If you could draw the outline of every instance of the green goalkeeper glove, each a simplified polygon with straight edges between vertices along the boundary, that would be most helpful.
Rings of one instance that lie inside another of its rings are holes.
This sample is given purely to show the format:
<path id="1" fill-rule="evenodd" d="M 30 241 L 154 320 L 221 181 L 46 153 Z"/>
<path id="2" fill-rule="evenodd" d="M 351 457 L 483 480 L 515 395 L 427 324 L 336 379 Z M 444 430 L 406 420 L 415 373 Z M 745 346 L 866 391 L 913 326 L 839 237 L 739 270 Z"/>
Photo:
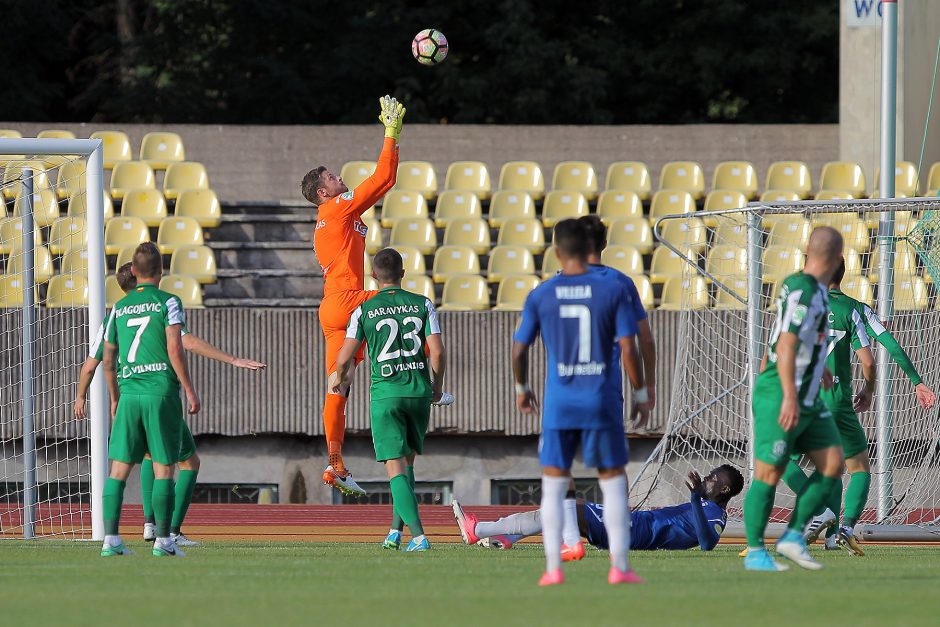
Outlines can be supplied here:
<path id="1" fill-rule="evenodd" d="M 405 107 L 394 98 L 387 95 L 379 99 L 381 109 L 379 120 L 385 128 L 385 137 L 390 137 L 398 141 L 402 127 L 402 121 L 406 111 Z"/>

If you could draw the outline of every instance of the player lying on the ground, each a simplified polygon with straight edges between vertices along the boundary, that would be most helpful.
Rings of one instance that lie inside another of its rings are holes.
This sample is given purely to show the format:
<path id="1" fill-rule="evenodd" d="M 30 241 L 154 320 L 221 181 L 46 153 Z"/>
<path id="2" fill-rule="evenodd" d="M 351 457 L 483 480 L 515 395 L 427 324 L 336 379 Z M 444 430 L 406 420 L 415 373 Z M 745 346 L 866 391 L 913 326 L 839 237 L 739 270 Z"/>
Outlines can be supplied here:
<path id="1" fill-rule="evenodd" d="M 199 544 L 186 537 L 181 527 L 192 498 L 200 463 L 194 440 L 188 425 L 184 420 L 183 431 L 184 441 L 179 463 L 179 471 L 175 487 L 174 509 L 171 527 L 171 535 L 179 546 L 195 546 Z M 266 368 L 265 364 L 254 360 L 236 357 L 221 350 L 190 333 L 184 322 L 181 331 L 183 348 L 190 352 L 244 369 L 256 370 Z M 76 418 L 83 419 L 86 415 L 85 407 L 87 391 L 94 377 L 98 364 L 102 361 L 103 345 L 102 339 L 104 328 L 102 324 L 90 354 L 81 367 L 79 384 L 74 401 L 73 411 Z M 144 540 L 155 541 L 155 523 L 152 499 L 154 480 L 153 463 L 148 453 L 141 465 L 140 477 L 145 521 L 143 535 Z M 131 271 L 132 264 L 128 262 L 120 267 L 116 275 L 120 287 L 126 294 L 137 287 L 137 279 Z"/>
<path id="2" fill-rule="evenodd" d="M 702 478 L 694 471 L 690 471 L 686 485 L 690 491 L 689 503 L 653 510 L 631 512 L 630 550 L 684 550 L 696 547 L 708 552 L 716 546 L 726 524 L 726 510 L 728 502 L 742 491 L 744 482 L 742 474 L 731 465 L 725 464 L 712 470 L 706 477 Z M 490 547 L 507 549 L 523 538 L 541 533 L 541 518 L 538 510 L 513 514 L 492 522 L 480 521 L 474 515 L 466 513 L 455 499 L 453 505 L 454 514 L 464 542 L 472 544 L 488 538 Z M 608 549 L 608 537 L 603 522 L 603 505 L 581 500 L 577 501 L 577 516 L 580 533 L 591 545 L 604 550 Z"/>

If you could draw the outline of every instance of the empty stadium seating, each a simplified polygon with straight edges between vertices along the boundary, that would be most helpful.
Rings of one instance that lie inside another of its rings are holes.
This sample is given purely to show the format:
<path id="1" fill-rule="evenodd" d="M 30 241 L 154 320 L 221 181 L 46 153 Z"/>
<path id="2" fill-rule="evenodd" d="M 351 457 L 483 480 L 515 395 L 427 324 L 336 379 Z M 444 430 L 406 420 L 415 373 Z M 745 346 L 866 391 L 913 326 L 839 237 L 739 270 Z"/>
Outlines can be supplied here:
<path id="1" fill-rule="evenodd" d="M 741 192 L 748 200 L 757 197 L 758 185 L 757 174 L 752 163 L 744 161 L 728 161 L 717 164 L 713 175 L 712 190 L 731 190 Z"/>
<path id="2" fill-rule="evenodd" d="M 378 219 L 372 218 L 364 218 L 363 221 L 367 228 L 366 245 L 366 252 L 372 256 L 384 247 L 381 225 Z M 407 244 L 405 241 L 401 244 Z M 436 241 L 433 243 L 436 245 Z"/>
<path id="3" fill-rule="evenodd" d="M 49 280 L 46 296 L 46 307 L 53 308 L 82 307 L 88 305 L 88 282 L 85 276 L 76 274 L 64 275 L 53 275 Z"/>
<path id="4" fill-rule="evenodd" d="M 185 245 L 177 248 L 172 254 L 169 268 L 171 274 L 186 275 L 194 278 L 200 283 L 215 283 L 217 279 L 217 266 L 214 252 L 205 245 Z"/>
<path id="5" fill-rule="evenodd" d="M 488 285 L 483 277 L 476 275 L 461 275 L 452 277 L 445 283 L 442 295 L 440 311 L 461 311 L 486 310 L 490 308 L 490 302 Z"/>
<path id="6" fill-rule="evenodd" d="M 0 254 L 9 254 L 22 248 L 23 236 L 23 227 L 21 218 L 6 218 L 0 219 Z M 40 229 L 34 229 L 34 245 L 38 247 L 42 245 L 43 241 Z"/>
<path id="7" fill-rule="evenodd" d="M 542 263 L 540 273 L 543 280 L 547 279 L 556 274 L 561 270 L 561 264 L 555 252 L 555 246 L 551 246 L 543 252 Z"/>
<path id="8" fill-rule="evenodd" d="M 381 225 L 386 228 L 391 228 L 397 220 L 404 218 L 428 218 L 427 201 L 419 191 L 392 190 L 386 194 L 382 206 Z"/>
<path id="9" fill-rule="evenodd" d="M 435 251 L 432 273 L 432 277 L 435 283 L 444 283 L 452 277 L 460 275 L 480 275 L 480 265 L 478 256 L 473 249 L 467 246 L 455 245 L 444 245 Z"/>
<path id="10" fill-rule="evenodd" d="M 642 256 L 636 248 L 625 246 L 608 246 L 602 251 L 601 260 L 603 264 L 616 269 L 623 273 L 631 276 L 644 274 L 644 269 Z"/>
<path id="11" fill-rule="evenodd" d="M 689 264 L 687 260 L 674 251 L 664 246 L 658 248 L 654 251 L 651 263 L 649 277 L 652 284 L 665 283 L 670 279 L 677 277 L 681 277 L 689 270 Z M 686 256 L 689 260 L 694 259 L 690 251 Z"/>
<path id="12" fill-rule="evenodd" d="M 735 310 L 747 309 L 747 280 L 730 278 L 722 281 L 722 284 L 729 288 L 731 292 L 716 286 L 714 297 L 714 309 Z M 742 302 L 738 298 L 746 300 Z"/>
<path id="13" fill-rule="evenodd" d="M 18 275 L 4 274 L 0 276 L 0 308 L 22 307 L 24 302 L 24 292 L 22 278 Z M 37 297 L 34 302 L 39 302 Z"/>
<path id="14" fill-rule="evenodd" d="M 435 226 L 439 228 L 445 228 L 450 220 L 461 218 L 482 218 L 482 207 L 479 196 L 472 191 L 456 190 L 445 190 L 439 195 L 435 207 L 434 218 Z"/>
<path id="15" fill-rule="evenodd" d="M 62 200 L 69 198 L 85 189 L 86 170 L 86 161 L 82 160 L 70 160 L 60 166 L 58 169 L 56 181 L 56 192 L 59 199 Z"/>
<path id="16" fill-rule="evenodd" d="M 660 236 L 661 240 L 668 242 L 675 246 L 689 249 L 695 254 L 701 253 L 707 246 L 708 232 L 703 221 L 695 217 L 681 220 L 668 220 L 661 224 Z"/>
<path id="17" fill-rule="evenodd" d="M 397 174 L 397 180 L 393 189 L 398 190 L 405 190 L 422 194 L 426 200 L 434 200 L 437 195 L 437 178 L 432 164 L 425 161 L 405 161 L 399 163 Z"/>
<path id="18" fill-rule="evenodd" d="M 807 220 L 803 218 L 788 216 L 787 219 L 777 221 L 772 225 L 768 236 L 767 247 L 781 246 L 798 248 L 803 250 L 808 242 L 810 234 L 812 230 L 812 224 Z"/>
<path id="19" fill-rule="evenodd" d="M 143 220 L 148 227 L 158 227 L 164 219 L 168 217 L 167 207 L 162 193 L 155 189 L 135 189 L 127 191 L 121 205 L 121 217 L 137 217 Z"/>
<path id="20" fill-rule="evenodd" d="M 391 230 L 389 246 L 394 247 L 401 245 L 413 246 L 423 254 L 428 255 L 433 254 L 438 245 L 434 223 L 429 218 L 412 218 L 397 220 Z"/>
<path id="21" fill-rule="evenodd" d="M 712 247 L 708 252 L 705 269 L 710 274 L 719 280 L 726 283 L 736 277 L 747 277 L 747 250 L 735 244 L 720 244 Z"/>
<path id="22" fill-rule="evenodd" d="M 154 170 L 146 163 L 138 161 L 128 161 L 116 163 L 111 175 L 110 188 L 110 194 L 113 199 L 122 199 L 130 190 L 147 189 L 156 189 Z"/>
<path id="23" fill-rule="evenodd" d="M 132 160 L 132 154 L 130 142 L 128 137 L 125 133 L 118 131 L 97 131 L 90 135 L 90 139 L 98 139 L 102 140 L 103 169 L 113 169 L 117 163 Z"/>
<path id="24" fill-rule="evenodd" d="M 536 218 L 536 210 L 533 198 L 526 191 L 504 190 L 499 190 L 492 196 L 489 207 L 488 220 L 491 227 L 500 228 L 508 218 Z"/>
<path id="25" fill-rule="evenodd" d="M 121 288 L 115 275 L 107 275 L 105 282 L 105 299 L 107 307 L 112 307 L 125 296 L 125 292 Z"/>
<path id="26" fill-rule="evenodd" d="M 667 310 L 677 310 L 685 308 L 692 309 L 702 309 L 709 307 L 709 298 L 707 285 L 703 278 L 699 277 L 684 278 L 680 277 L 674 277 L 665 282 L 661 298 L 660 309 Z"/>
<path id="27" fill-rule="evenodd" d="M 896 311 L 921 311 L 926 309 L 928 305 L 928 295 L 925 281 L 921 277 L 915 276 L 909 277 L 897 277 L 894 287 L 894 307 Z"/>
<path id="28" fill-rule="evenodd" d="M 160 223 L 157 236 L 157 243 L 162 254 L 172 254 L 178 248 L 182 246 L 204 245 L 203 231 L 195 219 L 186 217 L 170 217 L 165 219 Z"/>
<path id="29" fill-rule="evenodd" d="M 406 275 L 402 282 L 403 289 L 418 294 L 422 295 L 434 302 L 435 298 L 435 291 L 433 281 L 425 275 Z"/>
<path id="30" fill-rule="evenodd" d="M 606 226 L 616 219 L 643 217 L 643 206 L 639 195 L 635 191 L 607 190 L 599 195 L 596 212 Z"/>
<path id="31" fill-rule="evenodd" d="M 71 217 L 86 217 L 87 208 L 86 207 L 86 195 L 83 190 L 82 192 L 73 194 L 68 201 L 67 215 Z M 104 189 L 102 198 L 103 216 L 104 220 L 110 220 L 114 215 L 113 203 L 107 191 Z"/>
<path id="32" fill-rule="evenodd" d="M 894 261 L 895 281 L 897 282 L 905 277 L 909 277 L 916 273 L 917 267 L 917 261 L 916 254 L 910 244 L 903 242 L 896 242 Z M 880 278 L 880 247 L 875 247 L 870 256 L 867 277 L 872 284 L 879 282 Z"/>
<path id="33" fill-rule="evenodd" d="M 340 176 L 347 187 L 352 191 L 374 172 L 377 163 L 373 161 L 352 161 L 344 164 L 341 169 Z"/>
<path id="34" fill-rule="evenodd" d="M 850 193 L 855 198 L 865 198 L 866 183 L 864 174 L 860 165 L 853 162 L 828 162 L 823 166 L 820 177 L 819 186 L 820 190 L 832 190 Z"/>
<path id="35" fill-rule="evenodd" d="M 163 182 L 163 193 L 167 200 L 175 200 L 183 190 L 192 189 L 209 189 L 210 187 L 207 173 L 203 164 L 195 162 L 173 162 L 168 165 Z"/>
<path id="36" fill-rule="evenodd" d="M 697 163 L 689 161 L 676 161 L 665 163 L 660 173 L 659 190 L 680 190 L 688 192 L 696 201 L 703 197 L 705 185 L 703 172 L 701 166 Z"/>
<path id="37" fill-rule="evenodd" d="M 578 191 L 554 190 L 546 195 L 543 202 L 542 217 L 542 224 L 549 229 L 562 220 L 569 218 L 576 218 L 587 215 L 589 211 L 588 203 L 586 197 Z"/>
<path id="38" fill-rule="evenodd" d="M 674 189 L 664 189 L 654 193 L 651 203 L 649 217 L 650 223 L 655 223 L 657 219 L 667 215 L 692 213 L 696 211 L 696 204 L 693 195 L 687 191 Z"/>
<path id="39" fill-rule="evenodd" d="M 512 218 L 505 221 L 499 231 L 497 245 L 516 245 L 525 247 L 534 254 L 540 254 L 545 248 L 544 230 L 541 222 L 535 219 L 527 218 Z"/>
<path id="40" fill-rule="evenodd" d="M 552 189 L 574 192 L 578 192 L 585 197 L 588 202 L 596 199 L 598 190 L 598 182 L 594 168 L 590 163 L 578 161 L 567 161 L 556 164 L 553 175 Z"/>
<path id="41" fill-rule="evenodd" d="M 499 284 L 497 295 L 496 304 L 493 310 L 504 311 L 522 311 L 525 300 L 529 293 L 539 285 L 539 278 L 533 275 L 516 275 L 504 277 Z"/>
<path id="42" fill-rule="evenodd" d="M 654 297 L 652 285 L 648 277 L 644 275 L 635 275 L 631 277 L 634 282 L 640 297 L 641 303 L 645 309 L 649 310 L 654 308 Z"/>
<path id="43" fill-rule="evenodd" d="M 84 218 L 80 217 L 66 217 L 56 219 L 52 225 L 49 237 L 49 249 L 53 254 L 60 255 L 71 249 L 83 249 L 87 247 L 87 226 Z"/>
<path id="44" fill-rule="evenodd" d="M 842 292 L 855 299 L 861 302 L 871 305 L 874 299 L 873 291 L 871 283 L 866 277 L 857 275 L 851 275 L 847 272 L 840 285 Z"/>
<path id="45" fill-rule="evenodd" d="M 793 192 L 801 199 L 808 198 L 812 190 L 812 180 L 810 172 L 806 164 L 799 161 L 781 161 L 770 164 L 766 177 L 765 190 L 776 190 Z"/>
<path id="46" fill-rule="evenodd" d="M 34 193 L 50 188 L 51 184 L 43 162 L 35 160 L 19 161 L 4 166 L 2 194 L 5 199 L 10 200 L 21 194 L 22 190 L 21 180 L 23 171 L 27 169 L 31 170 L 32 184 Z"/>
<path id="47" fill-rule="evenodd" d="M 487 200 L 490 196 L 492 184 L 488 170 L 484 163 L 476 161 L 461 161 L 452 163 L 448 167 L 445 179 L 444 190 L 456 190 L 474 192 L 481 200 Z"/>
<path id="48" fill-rule="evenodd" d="M 487 222 L 480 218 L 462 218 L 450 221 L 445 230 L 443 240 L 444 246 L 466 246 L 472 249 L 476 254 L 480 255 L 488 253 L 491 246 L 490 230 Z"/>
<path id="49" fill-rule="evenodd" d="M 803 265 L 803 253 L 799 248 L 770 246 L 762 253 L 762 282 L 767 283 L 775 283 L 789 275 L 802 269 Z"/>
<path id="50" fill-rule="evenodd" d="M 630 191 L 636 193 L 640 200 L 645 201 L 650 198 L 651 190 L 650 174 L 645 163 L 630 161 L 622 161 L 610 164 L 607 173 L 605 189 L 609 190 Z"/>
<path id="51" fill-rule="evenodd" d="M 170 163 L 185 161 L 185 152 L 182 140 L 178 134 L 169 132 L 149 132 L 142 138 L 138 160 L 147 162 L 155 170 L 165 170 Z"/>
<path id="52" fill-rule="evenodd" d="M 88 263 L 89 254 L 87 250 L 81 249 L 70 249 L 63 253 L 60 267 L 62 274 L 88 274 Z"/>
<path id="53" fill-rule="evenodd" d="M 34 191 L 32 195 L 32 210 L 34 218 L 34 224 L 38 227 L 43 227 L 50 226 L 59 216 L 59 209 L 57 199 L 53 190 L 49 188 L 41 188 Z M 24 208 L 24 197 L 18 192 L 14 200 L 13 217 L 21 216 Z"/>
<path id="54" fill-rule="evenodd" d="M 174 209 L 174 215 L 178 217 L 189 217 L 194 219 L 204 228 L 215 228 L 221 223 L 221 207 L 215 191 L 208 189 L 189 189 L 180 191 Z"/>
<path id="55" fill-rule="evenodd" d="M 202 290 L 200 284 L 195 278 L 189 276 L 175 275 L 166 275 L 161 280 L 159 284 L 160 289 L 166 291 L 179 297 L 184 308 L 197 309 L 203 309 Z"/>
<path id="56" fill-rule="evenodd" d="M 612 221 L 608 229 L 608 244 L 613 245 L 627 245 L 635 247 L 643 254 L 647 254 L 652 251 L 654 244 L 654 237 L 649 222 L 644 218 L 623 218 Z"/>
<path id="57" fill-rule="evenodd" d="M 895 172 L 895 197 L 912 197 L 918 195 L 918 172 L 915 164 L 908 161 L 901 161 L 896 163 Z M 878 189 L 880 186 L 880 168 L 876 168 L 873 181 L 873 185 L 876 191 L 872 195 L 873 199 L 880 197 L 880 193 Z"/>
<path id="58" fill-rule="evenodd" d="M 531 252 L 523 246 L 496 246 L 490 251 L 487 269 L 487 278 L 490 283 L 498 283 L 507 276 L 514 275 L 536 275 L 535 259 Z"/>
<path id="59" fill-rule="evenodd" d="M 509 190 L 526 192 L 536 201 L 541 200 L 544 194 L 545 183 L 541 168 L 537 163 L 526 161 L 512 161 L 504 164 L 501 169 L 498 186 L 499 190 Z"/>
<path id="60" fill-rule="evenodd" d="M 105 227 L 105 252 L 109 255 L 116 254 L 123 248 L 137 245 L 150 239 L 148 228 L 142 219 L 134 217 L 115 217 L 108 221 Z"/>
<path id="61" fill-rule="evenodd" d="M 426 273 L 426 267 L 424 255 L 415 247 L 406 245 L 398 245 L 393 248 L 401 255 L 403 262 L 403 267 L 406 277 L 417 275 L 422 275 Z M 366 273 L 366 275 L 371 274 L 371 267 Z"/>
<path id="62" fill-rule="evenodd" d="M 53 273 L 53 261 L 49 249 L 44 246 L 39 246 L 34 249 L 34 262 L 33 266 L 34 280 L 37 283 L 44 283 L 49 280 Z M 10 275 L 21 275 L 24 269 L 24 264 L 27 258 L 22 251 L 20 251 L 9 256 L 7 262 L 6 273 Z"/>

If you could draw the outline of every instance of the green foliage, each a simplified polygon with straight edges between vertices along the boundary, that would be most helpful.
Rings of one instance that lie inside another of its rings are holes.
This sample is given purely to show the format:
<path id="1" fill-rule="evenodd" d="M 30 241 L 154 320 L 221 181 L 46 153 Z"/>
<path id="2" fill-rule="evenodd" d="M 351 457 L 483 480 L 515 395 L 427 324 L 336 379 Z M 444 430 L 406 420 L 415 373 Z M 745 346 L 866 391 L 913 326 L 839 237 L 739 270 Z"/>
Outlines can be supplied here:
<path id="1" fill-rule="evenodd" d="M 831 122 L 837 119 L 838 77 L 838 4 L 797 0 L 760 4 L 743 0 L 598 0 L 575 7 L 559 0 L 456 0 L 420 4 L 406 0 L 366 0 L 338 4 L 287 0 L 47 0 L 43 2 L 0 1 L 5 18 L 0 50 L 6 60 L 18 59 L 15 70 L 8 62 L 8 77 L 17 76 L 16 96 L 0 100 L 0 116 L 8 120 L 220 123 L 361 123 L 374 117 L 375 98 L 389 91 L 408 104 L 410 122 L 562 124 L 735 122 Z M 439 28 L 451 44 L 449 59 L 437 67 L 420 66 L 410 56 L 410 39 L 425 26 Z"/>

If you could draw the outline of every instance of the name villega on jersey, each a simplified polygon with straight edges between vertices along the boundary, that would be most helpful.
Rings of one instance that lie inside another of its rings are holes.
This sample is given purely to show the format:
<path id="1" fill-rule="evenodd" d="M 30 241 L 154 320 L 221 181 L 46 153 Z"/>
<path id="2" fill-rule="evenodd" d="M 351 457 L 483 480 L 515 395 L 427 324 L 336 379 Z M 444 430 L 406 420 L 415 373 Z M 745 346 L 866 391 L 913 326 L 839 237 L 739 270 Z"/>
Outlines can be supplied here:
<path id="1" fill-rule="evenodd" d="M 557 375 L 561 377 L 580 376 L 599 376 L 605 373 L 607 364 L 593 361 L 588 361 L 572 364 L 556 363 Z M 592 298 L 592 289 L 590 285 L 559 285 L 554 287 L 556 300 L 587 300 Z M 575 318 L 580 321 L 583 316 L 579 315 L 580 311 L 572 309 L 572 315 L 566 315 L 565 310 L 566 306 L 562 306 L 561 316 Z M 583 308 L 589 320 L 590 311 L 586 305 L 574 306 Z"/>

